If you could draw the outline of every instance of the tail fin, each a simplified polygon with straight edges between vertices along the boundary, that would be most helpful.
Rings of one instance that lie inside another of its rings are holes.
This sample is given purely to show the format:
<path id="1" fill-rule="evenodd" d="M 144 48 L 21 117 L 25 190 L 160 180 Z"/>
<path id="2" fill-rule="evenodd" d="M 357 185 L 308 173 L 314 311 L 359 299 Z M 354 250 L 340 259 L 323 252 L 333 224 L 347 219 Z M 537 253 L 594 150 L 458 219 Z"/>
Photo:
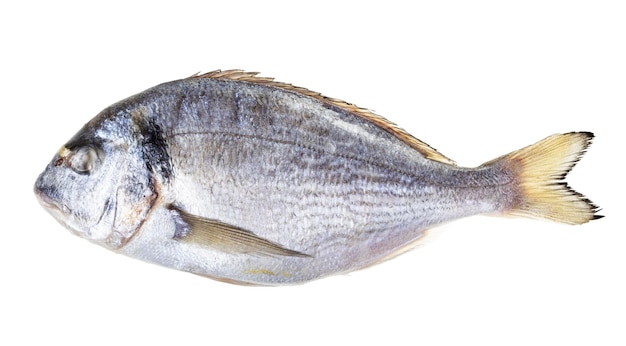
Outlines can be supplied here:
<path id="1" fill-rule="evenodd" d="M 520 193 L 515 205 L 509 212 L 510 214 L 531 217 L 542 218 L 569 224 L 580 224 L 603 217 L 595 214 L 600 209 L 581 194 L 575 191 L 562 181 L 586 151 L 594 136 L 589 132 L 573 132 L 564 134 L 557 134 L 546 138 L 534 144 L 506 155 L 498 160 L 512 169 L 519 183 Z"/>

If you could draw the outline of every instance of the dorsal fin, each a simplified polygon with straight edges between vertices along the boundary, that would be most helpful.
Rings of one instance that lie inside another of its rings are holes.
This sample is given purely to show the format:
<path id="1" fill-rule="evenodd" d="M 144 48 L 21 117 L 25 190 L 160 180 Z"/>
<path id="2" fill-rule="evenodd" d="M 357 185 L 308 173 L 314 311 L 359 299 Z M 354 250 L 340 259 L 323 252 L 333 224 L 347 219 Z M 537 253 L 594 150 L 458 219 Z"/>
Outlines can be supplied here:
<path id="1" fill-rule="evenodd" d="M 235 69 L 231 70 L 217 70 L 202 74 L 196 73 L 188 78 L 208 78 L 241 81 L 269 86 L 301 94 L 302 95 L 314 98 L 325 103 L 342 109 L 354 115 L 362 118 L 373 123 L 396 137 L 422 154 L 425 158 L 447 164 L 456 165 L 454 161 L 446 157 L 427 144 L 414 137 L 410 134 L 385 118 L 372 112 L 371 111 L 343 101 L 325 96 L 320 93 L 286 83 L 278 82 L 272 78 L 266 77 L 259 77 L 257 72 L 247 72 L 242 70 Z"/>

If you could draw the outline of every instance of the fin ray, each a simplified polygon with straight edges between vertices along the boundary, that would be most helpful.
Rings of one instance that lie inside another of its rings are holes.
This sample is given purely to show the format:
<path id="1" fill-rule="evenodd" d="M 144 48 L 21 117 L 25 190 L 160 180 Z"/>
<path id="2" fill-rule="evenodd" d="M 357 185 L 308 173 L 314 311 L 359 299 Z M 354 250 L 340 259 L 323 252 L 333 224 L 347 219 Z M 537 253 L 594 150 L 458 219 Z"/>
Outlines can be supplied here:
<path id="1" fill-rule="evenodd" d="M 236 253 L 247 253 L 299 257 L 310 257 L 309 255 L 293 250 L 285 248 L 281 245 L 260 237 L 250 231 L 217 220 L 205 218 L 188 213 L 180 209 L 171 207 L 170 209 L 177 213 L 188 228 L 185 232 L 179 232 L 177 238 L 183 241 L 192 242 L 220 249 L 224 251 Z"/>
<path id="2" fill-rule="evenodd" d="M 486 164 L 501 162 L 514 172 L 520 188 L 519 202 L 507 213 L 515 215 L 548 219 L 569 224 L 580 224 L 603 217 L 596 214 L 600 209 L 581 194 L 575 191 L 562 181 L 580 159 L 590 145 L 594 135 L 589 132 L 573 132 L 564 134 L 556 134 L 525 148 L 518 150 Z"/>

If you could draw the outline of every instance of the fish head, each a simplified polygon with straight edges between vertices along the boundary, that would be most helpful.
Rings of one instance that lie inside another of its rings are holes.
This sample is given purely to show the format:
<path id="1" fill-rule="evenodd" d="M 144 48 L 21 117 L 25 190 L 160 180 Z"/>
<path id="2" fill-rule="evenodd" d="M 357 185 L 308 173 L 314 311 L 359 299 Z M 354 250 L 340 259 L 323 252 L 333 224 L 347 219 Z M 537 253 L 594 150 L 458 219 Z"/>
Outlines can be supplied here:
<path id="1" fill-rule="evenodd" d="M 110 249 L 119 249 L 131 238 L 143 222 L 156 197 L 149 175 L 141 158 L 140 151 L 127 126 L 112 126 L 110 121 L 96 121 L 92 120 L 58 151 L 36 181 L 34 191 L 39 203 L 59 222 L 74 234 Z"/>

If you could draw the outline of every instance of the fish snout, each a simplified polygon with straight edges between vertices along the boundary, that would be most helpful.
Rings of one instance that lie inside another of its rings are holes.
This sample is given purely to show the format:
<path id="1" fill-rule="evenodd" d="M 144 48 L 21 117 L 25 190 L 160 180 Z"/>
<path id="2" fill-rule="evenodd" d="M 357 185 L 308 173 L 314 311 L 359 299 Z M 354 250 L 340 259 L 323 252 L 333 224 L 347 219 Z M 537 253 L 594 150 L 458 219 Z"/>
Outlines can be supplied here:
<path id="1" fill-rule="evenodd" d="M 38 201 L 43 207 L 47 209 L 56 207 L 53 199 L 40 187 L 36 184 L 34 187 L 34 192 L 36 197 Z"/>
<path id="2" fill-rule="evenodd" d="M 76 228 L 72 226 L 72 222 L 70 221 L 71 215 L 71 210 L 64 204 L 59 202 L 50 196 L 54 196 L 54 188 L 43 188 L 37 184 L 34 187 L 34 192 L 38 201 L 51 216 L 58 222 L 76 236 L 81 236 L 81 233 Z"/>
<path id="3" fill-rule="evenodd" d="M 55 187 L 47 187 L 42 185 L 39 178 L 34 187 L 34 192 L 37 199 L 40 204 L 50 213 L 57 219 L 62 219 L 66 217 L 70 214 L 70 209 L 64 204 L 57 201 L 53 196 L 57 195 Z"/>

